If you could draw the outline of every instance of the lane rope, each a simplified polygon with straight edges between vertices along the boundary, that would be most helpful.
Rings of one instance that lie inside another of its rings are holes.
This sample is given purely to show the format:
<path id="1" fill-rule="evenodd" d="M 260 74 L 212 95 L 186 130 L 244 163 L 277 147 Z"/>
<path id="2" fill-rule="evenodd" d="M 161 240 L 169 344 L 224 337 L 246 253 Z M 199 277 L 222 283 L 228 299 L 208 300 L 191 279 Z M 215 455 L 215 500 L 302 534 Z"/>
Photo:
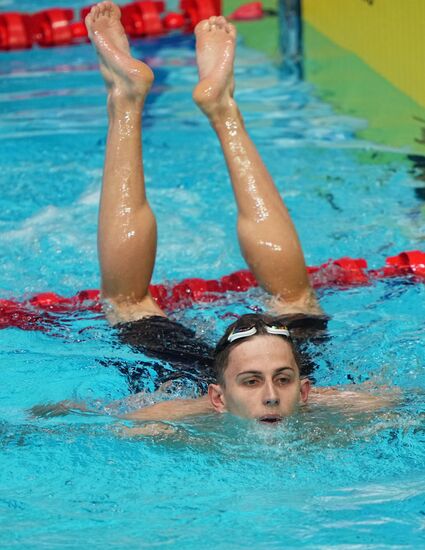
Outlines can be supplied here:
<path id="1" fill-rule="evenodd" d="M 376 280 L 401 277 L 420 283 L 425 283 L 425 252 L 416 250 L 405 252 L 387 258 L 384 267 L 377 269 L 369 269 L 365 259 L 345 257 L 327 262 L 321 265 L 307 268 L 312 285 L 315 289 L 326 288 L 347 288 L 372 284 Z M 52 292 L 39 293 L 26 300 L 0 299 L 0 329 L 16 327 L 25 330 L 49 330 L 50 327 L 58 324 L 58 314 L 82 311 L 102 312 L 102 305 L 99 290 L 82 290 L 73 296 L 65 297 Z M 189 306 L 194 303 L 213 303 L 229 292 L 244 292 L 259 285 L 249 270 L 240 270 L 217 279 L 187 278 L 173 285 L 157 284 L 150 286 L 150 293 L 160 307 L 166 311 Z"/>
<path id="2" fill-rule="evenodd" d="M 31 48 L 35 45 L 46 47 L 70 45 L 88 41 L 88 34 L 84 21 L 92 6 L 81 8 L 77 19 L 73 9 L 63 8 L 52 8 L 40 11 L 33 14 L 14 12 L 0 13 L 0 49 L 5 51 Z M 179 7 L 180 12 L 166 12 L 166 2 L 157 0 L 144 0 L 134 2 L 120 7 L 121 11 L 121 20 L 127 35 L 131 38 L 158 36 L 166 34 L 172 31 L 192 32 L 199 21 L 221 13 L 221 0 L 180 0 Z"/>

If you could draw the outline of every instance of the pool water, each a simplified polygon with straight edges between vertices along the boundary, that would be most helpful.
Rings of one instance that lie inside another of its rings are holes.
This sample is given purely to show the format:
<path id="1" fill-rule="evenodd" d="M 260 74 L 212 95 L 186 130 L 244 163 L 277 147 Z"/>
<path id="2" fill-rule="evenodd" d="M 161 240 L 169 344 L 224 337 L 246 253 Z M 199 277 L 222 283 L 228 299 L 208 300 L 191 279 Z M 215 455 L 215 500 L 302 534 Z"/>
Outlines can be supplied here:
<path id="1" fill-rule="evenodd" d="M 53 419 L 33 419 L 26 410 L 34 404 L 79 398 L 99 405 L 128 396 L 127 382 L 113 365 L 117 360 L 135 364 L 141 356 L 119 345 L 102 315 L 86 312 L 58 316 L 56 325 L 45 333 L 8 329 L 0 331 L 1 364 L 0 417 L 0 539 L 2 548 L 249 548 L 421 548 L 424 544 L 425 489 L 424 412 L 424 285 L 408 279 L 393 279 L 358 288 L 320 291 L 322 307 L 332 316 L 329 342 L 314 352 L 318 366 L 315 376 L 319 385 L 371 383 L 372 387 L 397 386 L 393 407 L 371 414 L 315 412 L 290 419 L 275 430 L 231 417 L 208 417 L 174 424 L 172 434 L 133 439 L 122 436 L 122 426 L 109 417 L 73 416 Z M 96 246 L 97 209 L 107 124 L 103 86 L 90 45 L 0 54 L 0 158 L 1 162 L 0 297 L 22 298 L 47 290 L 67 295 L 99 286 Z M 424 248 L 424 208 L 416 189 L 423 185 L 406 152 L 359 141 L 354 135 L 367 121 L 334 115 L 330 107 L 316 99 L 309 85 L 291 78 L 260 54 L 239 45 L 237 67 L 237 97 L 251 133 L 293 215 L 310 265 L 345 255 L 367 258 L 370 267 L 382 267 L 385 257 L 406 250 Z M 152 65 L 156 78 L 144 119 L 144 153 L 148 194 L 159 223 L 159 246 L 154 282 L 173 281 L 192 276 L 214 278 L 244 267 L 235 235 L 235 207 L 224 162 L 214 135 L 191 101 L 191 89 L 197 80 L 192 37 L 177 36 L 134 43 L 134 52 Z M 198 334 L 214 343 L 232 316 L 266 304 L 262 291 L 255 289 L 243 294 L 230 294 L 216 303 L 173 311 L 174 318 L 194 326 Z M 1 2 L 0 7 L 11 10 L 12 2 Z"/>

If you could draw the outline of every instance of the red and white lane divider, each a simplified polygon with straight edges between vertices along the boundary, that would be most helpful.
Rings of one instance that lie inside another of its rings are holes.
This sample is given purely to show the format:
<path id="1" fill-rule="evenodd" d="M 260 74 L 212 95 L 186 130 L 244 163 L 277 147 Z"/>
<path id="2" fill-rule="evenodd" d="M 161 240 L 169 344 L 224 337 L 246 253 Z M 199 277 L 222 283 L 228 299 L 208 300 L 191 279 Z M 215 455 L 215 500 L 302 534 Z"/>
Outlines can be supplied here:
<path id="1" fill-rule="evenodd" d="M 0 13 L 0 50 L 12 50 L 30 48 L 36 44 L 43 47 L 48 47 L 68 45 L 88 40 L 88 35 L 84 20 L 93 5 L 80 9 L 78 20 L 73 10 L 65 8 L 54 8 L 43 10 L 33 14 L 13 12 Z M 177 29 L 187 32 L 191 32 L 199 21 L 221 13 L 221 0 L 180 0 L 179 12 L 166 12 L 166 2 L 157 0 L 145 0 L 133 2 L 120 7 L 122 15 L 121 20 L 126 32 L 131 38 L 161 35 Z"/>
<path id="2" fill-rule="evenodd" d="M 0 50 L 8 50 L 27 49 L 35 45 L 46 47 L 63 46 L 88 41 L 88 35 L 84 20 L 93 5 L 80 9 L 77 20 L 74 10 L 66 8 L 50 8 L 33 14 L 14 12 L 0 13 Z M 198 22 L 202 20 L 222 13 L 221 0 L 180 0 L 179 7 L 180 12 L 166 12 L 166 2 L 158 0 L 141 0 L 120 7 L 122 15 L 121 21 L 129 38 L 136 38 L 162 35 L 172 31 L 192 32 Z M 250 2 L 240 6 L 226 18 L 233 21 L 249 21 L 261 19 L 268 15 L 277 15 L 277 11 L 264 9 L 262 2 Z"/>
<path id="3" fill-rule="evenodd" d="M 307 268 L 312 284 L 314 288 L 345 288 L 371 284 L 374 280 L 398 277 L 409 277 L 420 283 L 425 281 L 425 252 L 417 251 L 409 251 L 387 258 L 385 266 L 380 269 L 368 270 L 366 260 L 346 257 L 330 261 L 320 266 Z M 5 299 L 0 301 L 0 329 L 13 327 L 25 330 L 47 330 L 60 322 L 57 314 L 78 311 L 102 312 L 99 290 L 84 290 L 69 298 L 50 292 L 40 293 L 27 300 L 21 301 Z M 208 280 L 197 278 L 186 279 L 174 285 L 151 285 L 150 290 L 152 296 L 162 309 L 168 310 L 188 306 L 196 302 L 210 303 L 218 300 L 227 292 L 242 292 L 259 285 L 249 270 L 241 270 L 215 280 Z"/>

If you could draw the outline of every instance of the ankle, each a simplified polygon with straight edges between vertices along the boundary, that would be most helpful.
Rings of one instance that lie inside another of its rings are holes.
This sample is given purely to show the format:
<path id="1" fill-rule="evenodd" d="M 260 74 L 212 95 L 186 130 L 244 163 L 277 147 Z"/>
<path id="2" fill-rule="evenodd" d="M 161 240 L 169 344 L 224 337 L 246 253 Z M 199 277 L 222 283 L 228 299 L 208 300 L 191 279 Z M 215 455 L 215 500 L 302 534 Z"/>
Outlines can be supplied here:
<path id="1" fill-rule="evenodd" d="M 115 89 L 111 89 L 108 94 L 107 103 L 109 116 L 113 116 L 122 113 L 140 115 L 143 110 L 145 99 L 145 97 L 131 95 L 127 93 L 123 93 Z"/>
<path id="2" fill-rule="evenodd" d="M 206 113 L 212 127 L 217 130 L 225 126 L 226 128 L 230 124 L 239 126 L 243 124 L 243 119 L 239 109 L 235 101 L 232 99 L 225 104 L 216 105 Z"/>

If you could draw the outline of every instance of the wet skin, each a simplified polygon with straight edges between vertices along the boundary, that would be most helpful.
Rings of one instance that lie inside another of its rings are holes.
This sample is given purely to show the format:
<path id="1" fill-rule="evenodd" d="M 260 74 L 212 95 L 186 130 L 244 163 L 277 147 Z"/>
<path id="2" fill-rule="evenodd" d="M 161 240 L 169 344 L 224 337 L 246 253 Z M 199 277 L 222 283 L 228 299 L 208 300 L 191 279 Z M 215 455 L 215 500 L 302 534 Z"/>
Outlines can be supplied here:
<path id="1" fill-rule="evenodd" d="M 300 379 L 299 372 L 290 345 L 282 337 L 267 335 L 245 339 L 230 352 L 228 366 L 224 374 L 224 385 L 214 384 L 209 385 L 209 395 L 196 399 L 180 399 L 165 401 L 124 414 L 116 417 L 137 422 L 174 421 L 193 416 L 200 416 L 214 412 L 223 413 L 230 413 L 236 416 L 256 420 L 267 425 L 278 425 L 281 420 L 291 415 L 308 402 L 313 405 L 350 414 L 367 413 L 391 406 L 397 401 L 398 397 L 393 391 L 386 395 L 375 395 L 361 391 L 357 388 L 336 387 L 314 388 L 310 391 L 311 387 L 309 379 Z M 104 414 L 90 409 L 86 404 L 79 402 L 64 401 L 59 403 L 35 406 L 31 410 L 32 416 L 47 417 L 59 416 L 78 412 L 94 414 Z M 148 435 L 151 427 L 141 427 L 125 431 L 127 435 Z M 119 401 L 108 406 L 122 405 Z M 158 428 L 158 433 L 164 430 Z"/>
<path id="2" fill-rule="evenodd" d="M 147 65 L 131 57 L 128 41 L 121 24 L 119 8 L 111 2 L 101 2 L 92 9 L 86 20 L 90 38 L 96 49 L 108 93 L 109 128 L 99 223 L 99 249 L 102 277 L 102 296 L 113 305 L 114 315 L 109 316 L 111 323 L 125 322 L 151 315 L 165 315 L 148 292 L 156 252 L 156 222 L 145 193 L 141 148 L 141 115 L 144 101 L 153 80 L 152 71 Z M 220 141 L 230 174 L 238 208 L 238 236 L 244 257 L 260 285 L 276 299 L 276 313 L 321 313 L 308 279 L 303 254 L 292 220 L 271 177 L 247 132 L 233 95 L 234 82 L 233 69 L 236 29 L 222 17 L 213 17 L 198 24 L 196 29 L 197 57 L 200 80 L 193 93 L 194 100 L 208 118 Z M 118 417 L 139 422 L 173 420 L 210 413 L 215 410 L 262 421 L 275 422 L 293 413 L 307 401 L 311 385 L 307 379 L 300 380 L 298 369 L 289 344 L 281 337 L 266 335 L 244 340 L 231 351 L 229 364 L 224 375 L 224 385 L 211 384 L 208 395 L 198 399 L 163 401 Z M 315 388 L 310 395 L 310 402 L 352 411 L 371 411 L 388 405 L 392 399 L 355 391 L 335 388 Z M 93 414 L 103 414 L 91 410 L 83 403 L 64 402 L 33 407 L 32 414 L 38 416 L 55 416 L 77 411 Z"/>
<path id="3" fill-rule="evenodd" d="M 299 407 L 307 402 L 310 386 L 309 379 L 300 379 L 299 370 L 289 343 L 279 336 L 261 335 L 246 340 L 235 346 L 230 353 L 228 365 L 224 373 L 224 385 L 212 384 L 209 389 L 209 396 L 214 409 L 218 412 L 228 412 L 243 418 L 250 418 L 272 423 L 277 422 L 294 413 Z"/>

